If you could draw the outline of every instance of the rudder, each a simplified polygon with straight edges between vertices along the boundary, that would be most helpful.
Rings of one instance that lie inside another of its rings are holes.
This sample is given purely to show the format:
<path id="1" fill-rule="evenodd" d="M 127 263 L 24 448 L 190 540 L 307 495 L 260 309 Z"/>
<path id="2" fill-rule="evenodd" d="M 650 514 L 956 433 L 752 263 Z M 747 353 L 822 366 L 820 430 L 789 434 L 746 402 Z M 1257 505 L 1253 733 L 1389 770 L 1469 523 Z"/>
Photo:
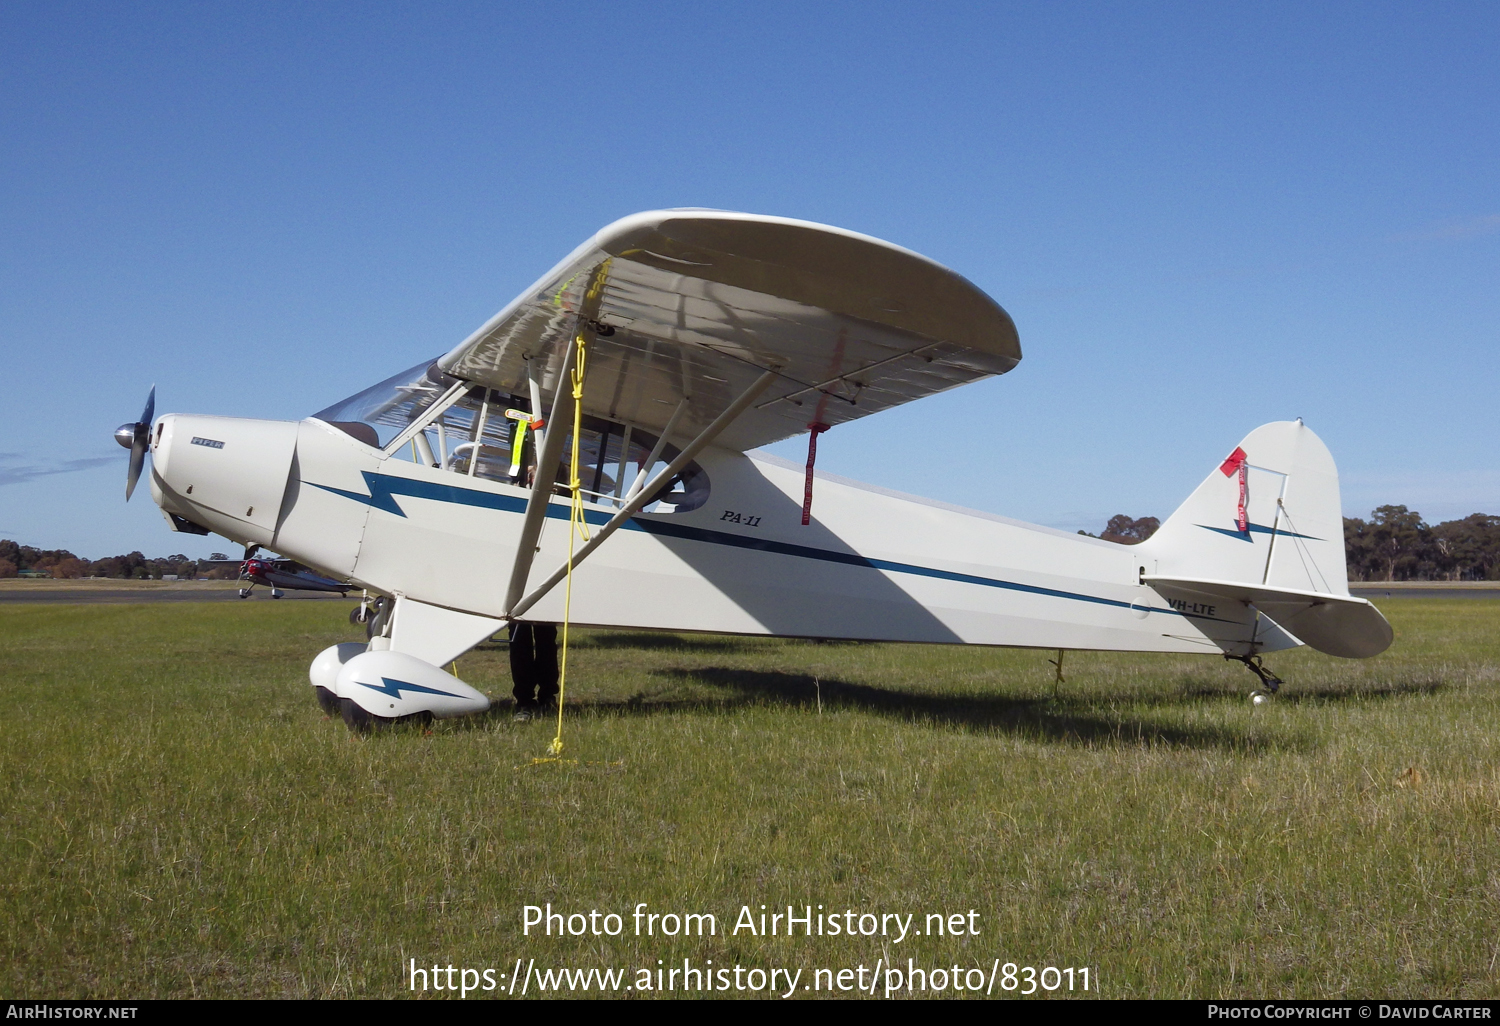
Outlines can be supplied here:
<path id="1" fill-rule="evenodd" d="M 1349 595 L 1337 470 L 1329 450 L 1313 431 L 1299 420 L 1268 423 L 1252 431 L 1140 548 L 1146 575 L 1220 580 L 1340 596 Z"/>

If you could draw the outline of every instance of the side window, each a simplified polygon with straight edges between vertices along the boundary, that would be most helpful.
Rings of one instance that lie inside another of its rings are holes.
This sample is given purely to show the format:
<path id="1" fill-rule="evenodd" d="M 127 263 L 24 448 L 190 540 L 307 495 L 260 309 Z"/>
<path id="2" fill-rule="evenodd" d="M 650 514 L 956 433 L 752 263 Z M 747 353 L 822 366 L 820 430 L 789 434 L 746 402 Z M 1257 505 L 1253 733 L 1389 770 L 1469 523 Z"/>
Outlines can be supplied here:
<path id="1" fill-rule="evenodd" d="M 581 486 L 587 499 L 619 507 L 638 485 L 643 486 L 659 469 L 678 455 L 679 449 L 668 444 L 658 447 L 658 437 L 619 424 L 586 417 L 583 423 L 579 460 Z M 690 463 L 683 471 L 659 487 L 645 507 L 647 511 L 662 513 L 691 511 L 703 505 L 709 496 L 709 476 L 695 463 Z M 571 439 L 565 445 L 559 481 L 566 486 L 571 449 Z M 655 455 L 651 467 L 645 466 Z"/>
<path id="2" fill-rule="evenodd" d="M 536 441 L 525 398 L 477 387 L 468 390 L 421 432 L 399 456 L 464 475 L 529 487 L 535 474 Z M 615 423 L 585 416 L 579 446 L 579 476 L 586 501 L 617 508 L 623 505 L 642 474 L 653 473 L 679 453 L 672 445 L 658 445 L 658 437 Z M 708 477 L 696 464 L 692 464 L 658 489 L 645 509 L 652 512 L 686 512 L 704 505 L 709 495 Z M 565 439 L 554 489 L 558 494 L 567 494 L 573 438 Z M 571 436 L 571 421 L 559 426 Z M 655 455 L 652 468 L 644 466 Z"/>
<path id="3" fill-rule="evenodd" d="M 514 397 L 493 390 L 475 387 L 469 390 L 453 403 L 420 434 L 432 454 L 432 460 L 423 460 L 460 474 L 516 483 L 525 472 L 528 452 L 515 452 L 519 426 L 524 422 L 506 414 L 525 409 Z M 522 443 L 529 441 L 521 434 Z"/>

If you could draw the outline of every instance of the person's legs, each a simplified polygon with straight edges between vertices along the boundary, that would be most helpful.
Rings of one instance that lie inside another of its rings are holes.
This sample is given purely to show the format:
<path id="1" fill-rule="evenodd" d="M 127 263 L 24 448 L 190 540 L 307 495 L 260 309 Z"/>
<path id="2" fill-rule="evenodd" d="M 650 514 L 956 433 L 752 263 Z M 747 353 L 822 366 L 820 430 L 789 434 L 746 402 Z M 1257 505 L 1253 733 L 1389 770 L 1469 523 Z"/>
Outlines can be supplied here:
<path id="1" fill-rule="evenodd" d="M 536 660 L 534 648 L 533 624 L 513 621 L 510 625 L 509 661 L 513 683 L 513 695 L 519 708 L 525 709 L 536 705 Z"/>
<path id="2" fill-rule="evenodd" d="M 559 673 L 557 645 L 557 626 L 553 624 L 533 624 L 534 662 L 533 677 L 537 687 L 537 703 L 544 707 L 552 706 L 557 700 Z"/>

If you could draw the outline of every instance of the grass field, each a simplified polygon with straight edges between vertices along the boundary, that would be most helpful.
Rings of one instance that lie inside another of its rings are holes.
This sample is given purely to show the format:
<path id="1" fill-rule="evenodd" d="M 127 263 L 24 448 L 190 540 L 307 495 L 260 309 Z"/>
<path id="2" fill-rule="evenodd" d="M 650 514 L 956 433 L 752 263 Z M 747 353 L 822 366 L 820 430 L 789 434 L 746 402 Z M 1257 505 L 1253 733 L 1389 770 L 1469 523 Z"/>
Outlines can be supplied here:
<path id="1" fill-rule="evenodd" d="M 0 984 L 7 997 L 392 996 L 407 994 L 409 962 L 495 969 L 502 987 L 518 956 L 548 968 L 704 964 L 837 970 L 862 964 L 1089 966 L 1100 996 L 1496 996 L 1500 953 L 1500 601 L 1382 601 L 1398 639 L 1384 657 L 1352 663 L 1301 651 L 1268 660 L 1290 683 L 1276 702 L 1251 712 L 1251 674 L 1212 658 L 1068 654 L 1066 683 L 1054 693 L 1049 653 L 584 632 L 572 650 L 565 756 L 578 762 L 541 763 L 552 725 L 512 723 L 507 701 L 490 717 L 356 737 L 317 710 L 304 671 L 318 649 L 353 637 L 343 602 L 0 607 L 0 665 L 8 707 L 0 724 Z M 742 904 L 878 913 L 978 913 L 979 936 L 765 937 L 729 934 Z M 550 902 L 555 910 L 625 914 L 620 937 L 522 937 L 522 906 Z M 639 901 L 657 912 L 713 912 L 717 937 L 634 937 L 628 916 Z M 502 699 L 509 690 L 504 648 L 492 645 L 459 660 L 463 678 Z"/>

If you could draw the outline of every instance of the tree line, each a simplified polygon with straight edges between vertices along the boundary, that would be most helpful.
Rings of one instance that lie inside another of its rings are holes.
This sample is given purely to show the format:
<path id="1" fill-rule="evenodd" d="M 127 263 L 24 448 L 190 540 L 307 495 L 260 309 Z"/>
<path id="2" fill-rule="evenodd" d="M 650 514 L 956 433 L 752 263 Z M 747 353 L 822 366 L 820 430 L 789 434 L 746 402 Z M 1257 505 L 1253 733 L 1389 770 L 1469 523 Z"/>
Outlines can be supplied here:
<path id="1" fill-rule="evenodd" d="M 1418 513 L 1400 505 L 1386 505 L 1373 510 L 1370 519 L 1344 518 L 1346 560 L 1351 581 L 1410 581 L 1437 580 L 1460 581 L 1500 580 L 1500 516 L 1476 513 L 1464 518 L 1428 526 Z"/>
<path id="2" fill-rule="evenodd" d="M 46 550 L 0 538 L 0 578 L 13 578 L 23 575 L 67 579 L 98 577 L 121 579 L 160 579 L 168 574 L 183 579 L 235 579 L 238 575 L 238 560 L 228 564 L 229 556 L 214 552 L 209 560 L 195 560 L 183 554 L 175 554 L 157 558 L 146 558 L 140 551 L 94 560 L 84 559 L 65 549 Z"/>
<path id="3" fill-rule="evenodd" d="M 1352 581 L 1500 580 L 1500 516 L 1478 514 L 1429 526 L 1419 514 L 1401 505 L 1385 505 L 1373 510 L 1369 519 L 1343 518 L 1347 574 Z M 138 551 L 91 561 L 64 550 L 44 550 L 0 539 L 0 579 L 25 574 L 71 579 L 89 577 L 157 579 L 169 574 L 185 579 L 238 577 L 238 563 L 222 553 L 213 553 L 209 560 L 194 560 L 181 554 L 149 559 Z M 1122 544 L 1136 544 L 1149 538 L 1161 525 L 1157 517 L 1132 518 L 1120 513 L 1111 518 L 1101 534 L 1078 533 Z"/>

